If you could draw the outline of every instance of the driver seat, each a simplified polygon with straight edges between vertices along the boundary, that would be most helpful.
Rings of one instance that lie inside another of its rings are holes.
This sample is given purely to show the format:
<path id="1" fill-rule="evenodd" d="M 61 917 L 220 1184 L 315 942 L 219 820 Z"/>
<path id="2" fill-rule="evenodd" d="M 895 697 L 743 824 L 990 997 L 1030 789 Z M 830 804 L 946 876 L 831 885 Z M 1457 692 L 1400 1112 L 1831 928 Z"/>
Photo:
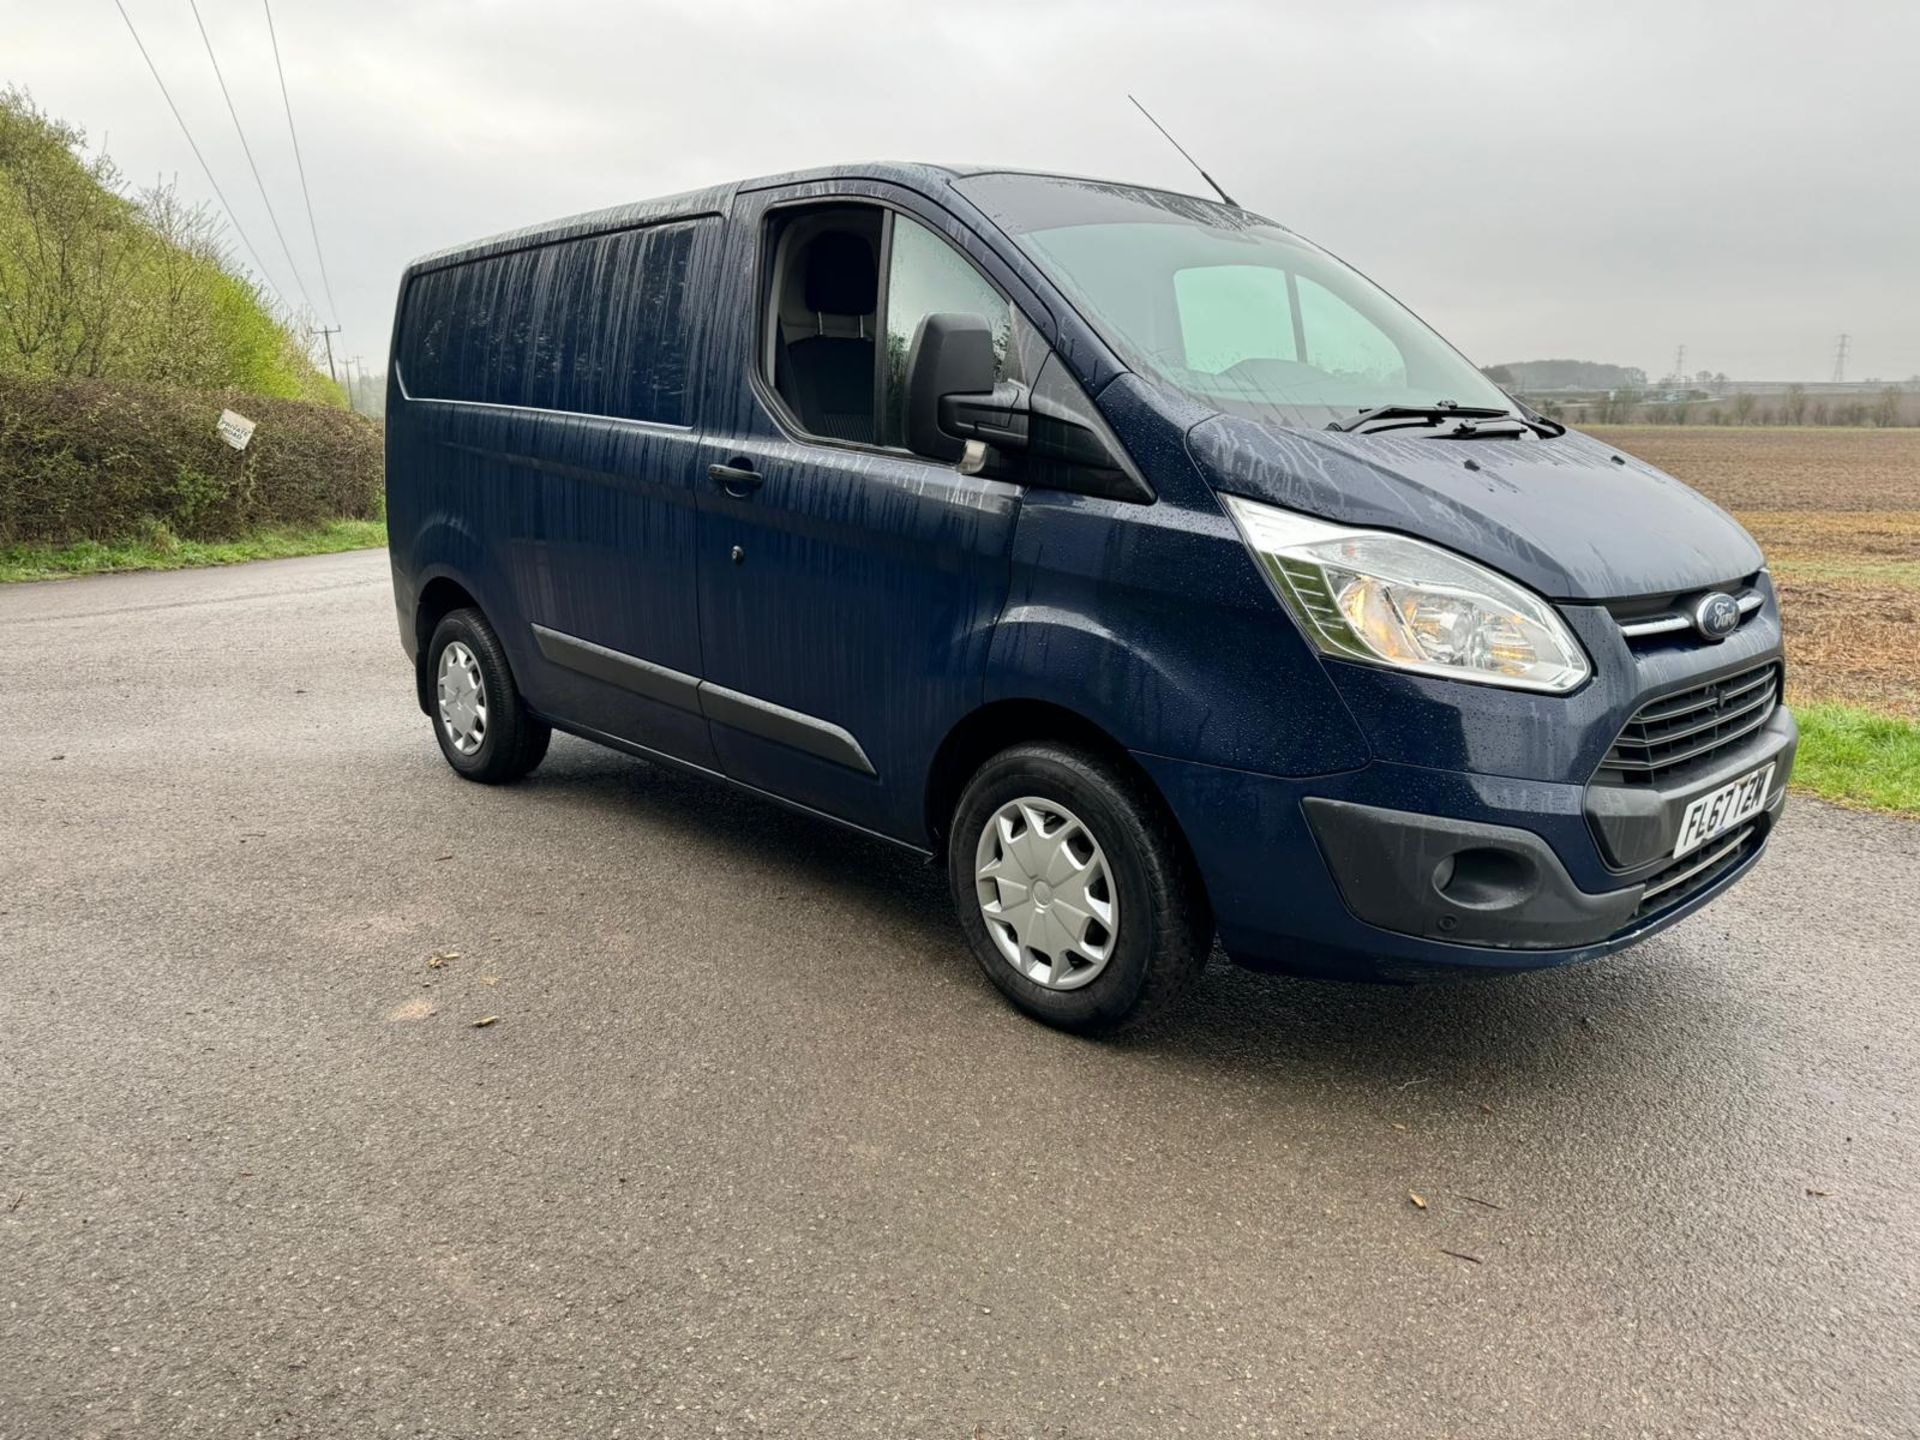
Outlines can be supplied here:
<path id="1" fill-rule="evenodd" d="M 872 320 L 877 301 L 877 263 L 871 243 L 864 236 L 846 230 L 827 230 L 811 238 L 801 255 L 803 302 L 814 329 L 782 344 L 782 374 L 776 376 L 776 386 L 809 432 L 830 438 L 867 443 L 874 441 L 874 371 L 876 349 L 872 333 Z"/>

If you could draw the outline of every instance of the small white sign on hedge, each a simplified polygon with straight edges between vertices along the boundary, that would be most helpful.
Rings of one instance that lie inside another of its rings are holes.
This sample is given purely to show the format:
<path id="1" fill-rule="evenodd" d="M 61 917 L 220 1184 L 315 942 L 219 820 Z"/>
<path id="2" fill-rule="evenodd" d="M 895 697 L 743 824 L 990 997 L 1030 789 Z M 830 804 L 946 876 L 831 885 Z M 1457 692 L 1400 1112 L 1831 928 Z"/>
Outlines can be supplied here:
<path id="1" fill-rule="evenodd" d="M 236 450 L 246 449 L 256 428 L 256 422 L 230 410 L 222 410 L 216 428 L 219 435 L 227 444 Z"/>

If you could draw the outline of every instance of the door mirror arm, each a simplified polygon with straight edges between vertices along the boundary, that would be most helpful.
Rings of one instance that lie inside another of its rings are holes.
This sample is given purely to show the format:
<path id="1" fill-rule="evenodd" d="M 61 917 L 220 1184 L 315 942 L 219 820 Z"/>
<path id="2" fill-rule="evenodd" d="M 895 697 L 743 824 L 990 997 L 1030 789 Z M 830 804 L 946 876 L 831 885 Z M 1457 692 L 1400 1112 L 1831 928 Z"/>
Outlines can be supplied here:
<path id="1" fill-rule="evenodd" d="M 1024 450 L 1029 443 L 1030 419 L 1030 393 L 1026 386 L 1016 381 L 1000 381 L 985 393 L 957 393 L 941 395 L 938 405 L 939 425 L 945 434 L 964 441 L 977 440 L 1001 450 Z"/>

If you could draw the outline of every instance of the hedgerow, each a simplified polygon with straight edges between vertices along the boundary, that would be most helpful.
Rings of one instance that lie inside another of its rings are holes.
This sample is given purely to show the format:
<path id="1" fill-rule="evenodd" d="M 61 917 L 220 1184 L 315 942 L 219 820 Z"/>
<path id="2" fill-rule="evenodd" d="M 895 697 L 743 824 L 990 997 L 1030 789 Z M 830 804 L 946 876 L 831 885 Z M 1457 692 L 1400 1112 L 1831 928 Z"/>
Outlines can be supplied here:
<path id="1" fill-rule="evenodd" d="M 228 392 L 204 393 L 157 385 L 78 380 L 47 381 L 0 375 L 0 542 L 114 540 L 161 527 L 186 540 L 227 540 L 264 527 L 311 525 L 337 519 L 379 519 L 383 505 L 382 436 L 378 424 L 345 410 L 297 401 Z M 236 452 L 219 437 L 214 426 L 223 406 L 258 422 L 247 449 Z"/>

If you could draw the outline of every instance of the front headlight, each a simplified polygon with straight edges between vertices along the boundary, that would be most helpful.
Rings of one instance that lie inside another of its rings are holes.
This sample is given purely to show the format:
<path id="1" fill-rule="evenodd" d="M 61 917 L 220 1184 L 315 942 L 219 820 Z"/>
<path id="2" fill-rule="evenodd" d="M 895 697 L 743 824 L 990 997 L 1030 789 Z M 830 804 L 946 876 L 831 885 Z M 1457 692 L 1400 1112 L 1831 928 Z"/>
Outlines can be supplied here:
<path id="1" fill-rule="evenodd" d="M 1329 654 L 1440 677 L 1553 693 L 1569 692 L 1587 679 L 1591 668 L 1577 641 L 1547 601 L 1489 569 L 1436 546 L 1394 533 L 1349 528 L 1230 495 L 1222 497 L 1242 536 L 1280 598 L 1310 638 Z"/>

